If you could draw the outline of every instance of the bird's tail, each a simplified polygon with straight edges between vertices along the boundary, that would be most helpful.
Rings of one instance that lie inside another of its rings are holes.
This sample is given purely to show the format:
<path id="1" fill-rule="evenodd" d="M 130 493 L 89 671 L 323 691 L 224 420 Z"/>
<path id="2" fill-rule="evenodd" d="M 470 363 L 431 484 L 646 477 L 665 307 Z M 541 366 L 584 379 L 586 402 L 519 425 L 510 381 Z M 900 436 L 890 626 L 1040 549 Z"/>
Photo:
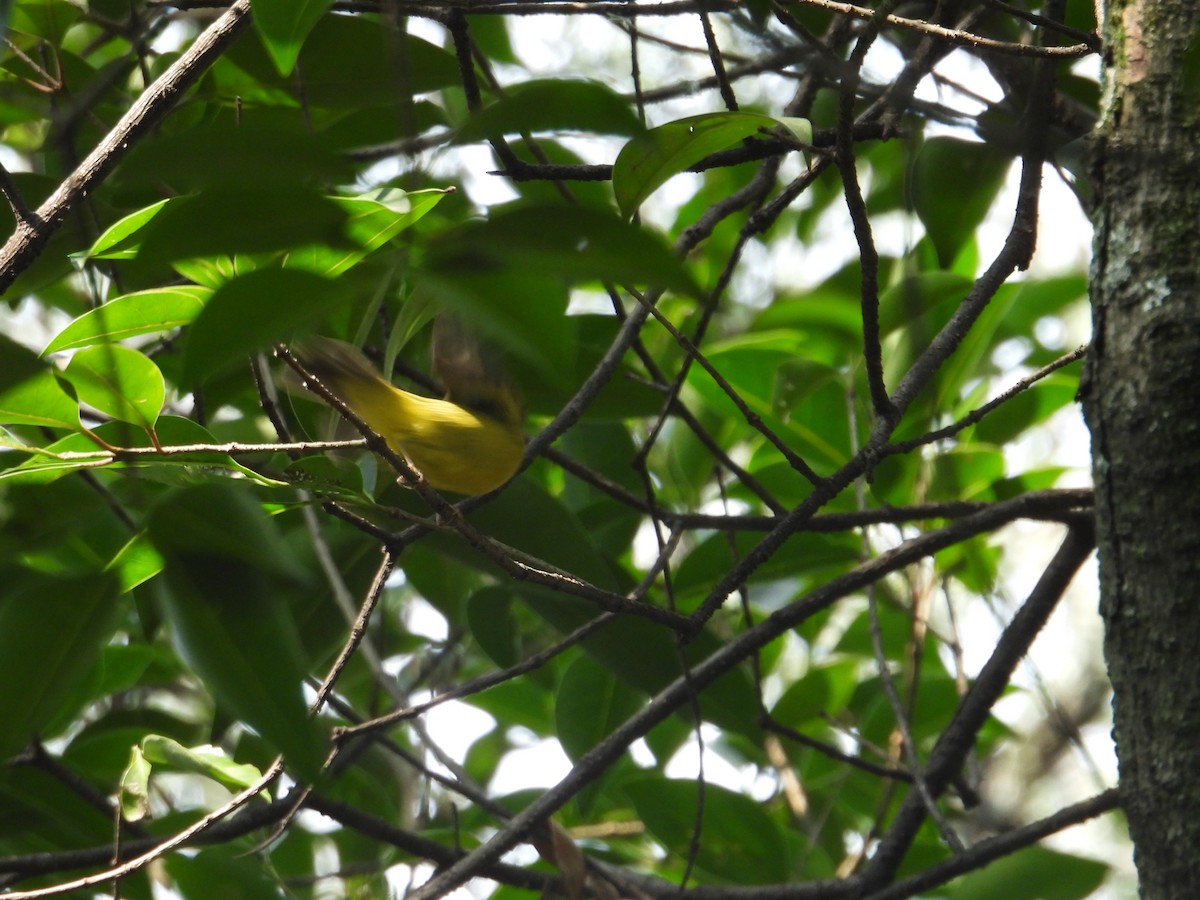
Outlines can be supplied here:
<path id="1" fill-rule="evenodd" d="M 375 431 L 391 441 L 395 438 L 395 432 L 412 416 L 407 400 L 412 396 L 390 384 L 357 348 L 347 343 L 326 337 L 314 336 L 294 346 L 293 351 L 299 362 L 328 388 Z"/>
<path id="2" fill-rule="evenodd" d="M 345 342 L 322 336 L 311 336 L 293 348 L 294 354 L 303 367 L 337 392 L 339 385 L 357 382 L 366 384 L 383 381 L 381 375 L 359 349 Z"/>

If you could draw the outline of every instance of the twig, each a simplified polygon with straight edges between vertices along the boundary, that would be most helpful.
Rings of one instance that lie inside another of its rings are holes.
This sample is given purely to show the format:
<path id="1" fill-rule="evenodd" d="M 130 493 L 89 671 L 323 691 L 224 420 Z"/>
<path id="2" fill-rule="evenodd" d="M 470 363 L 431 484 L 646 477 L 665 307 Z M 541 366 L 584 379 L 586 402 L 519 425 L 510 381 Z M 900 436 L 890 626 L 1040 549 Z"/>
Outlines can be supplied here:
<path id="1" fill-rule="evenodd" d="M 441 866 L 447 866 L 462 858 L 463 852 L 400 828 L 392 823 L 368 814 L 351 805 L 313 792 L 306 801 L 305 806 L 323 814 L 345 826 L 372 839 L 397 848 L 418 858 L 430 860 Z M 509 864 L 497 863 L 481 874 L 506 884 L 521 888 L 553 893 L 560 879 L 543 872 L 535 872 L 523 867 Z"/>
<path id="2" fill-rule="evenodd" d="M 699 364 L 738 409 L 747 423 L 765 437 L 788 462 L 797 471 L 815 485 L 821 479 L 812 468 L 797 454 L 766 424 L 758 413 L 752 410 L 738 392 L 686 335 L 679 331 L 665 315 L 655 307 L 650 312 L 686 353 Z M 641 297 L 635 294 L 635 298 L 640 301 Z"/>
<path id="3" fill-rule="evenodd" d="M 535 670 L 566 650 L 580 643 L 598 629 L 615 618 L 615 614 L 603 613 L 584 624 L 551 646 L 530 656 L 517 665 L 470 680 L 448 690 L 429 700 L 343 729 L 337 736 L 338 741 L 348 740 L 372 732 L 385 729 L 422 714 L 443 703 L 478 693 L 498 684 Z"/>
<path id="4" fill-rule="evenodd" d="M 612 180 L 612 166 L 608 164 L 537 164 L 518 161 L 515 168 L 494 170 L 488 174 L 503 176 L 518 181 L 555 180 L 594 182 Z M 715 152 L 689 167 L 684 171 L 700 173 L 715 168 L 729 167 L 752 161 L 769 159 L 796 151 L 795 144 L 783 139 L 771 137 L 757 137 L 737 147 Z M 855 141 L 881 140 L 889 137 L 894 133 L 877 123 L 869 122 L 854 126 Z M 813 133 L 812 146 L 819 149 L 833 146 L 835 138 L 835 130 L 822 129 Z"/>
<path id="5" fill-rule="evenodd" d="M 361 438 L 351 440 L 286 442 L 260 444 L 232 442 L 216 444 L 166 445 L 158 447 L 122 447 L 111 450 L 57 452 L 38 447 L 26 446 L 15 448 L 39 456 L 67 462 L 87 462 L 104 463 L 146 458 L 184 456 L 202 454 L 218 454 L 231 456 L 267 453 L 323 453 L 330 450 L 364 448 L 367 442 Z"/>
<path id="6" fill-rule="evenodd" d="M 848 753 L 830 743 L 813 738 L 783 724 L 764 714 L 759 720 L 759 724 L 763 729 L 788 738 L 793 741 L 815 750 L 830 758 L 879 777 L 910 783 L 912 779 L 911 773 L 898 767 L 881 765 Z"/>
<path id="7" fill-rule="evenodd" d="M 0 857 L 0 876 L 30 877 L 51 874 L 62 871 L 112 863 L 113 848 L 110 843 L 98 846 L 55 852 L 44 852 Z M 289 797 L 275 800 L 270 803 L 246 807 L 228 821 L 218 822 L 196 836 L 194 843 L 204 845 L 227 842 L 246 835 L 276 820 L 285 812 L 290 801 Z M 124 840 L 121 850 L 124 857 L 129 858 L 134 854 L 143 853 L 159 845 L 161 841 L 156 837 L 143 838 L 137 837 Z M 6 899 L 15 895 L 3 894 Z"/>
<path id="8" fill-rule="evenodd" d="M 458 533 L 471 546 L 515 579 L 541 585 L 586 599 L 605 610 L 640 616 L 665 625 L 682 634 L 688 630 L 687 617 L 651 604 L 632 602 L 625 597 L 602 589 L 564 571 L 558 570 L 539 560 L 532 563 L 524 562 L 511 550 L 483 534 L 465 519 L 460 508 L 450 503 L 428 484 L 411 465 L 319 379 L 303 366 L 286 347 L 279 345 L 275 354 L 299 374 L 308 388 L 332 406 L 363 435 L 369 448 L 383 458 L 413 488 L 438 516 L 441 523 Z M 421 523 L 399 535 L 376 531 L 377 535 L 394 554 L 435 525 Z M 527 447 L 526 461 L 533 452 Z"/>
<path id="9" fill-rule="evenodd" d="M 962 842 L 937 805 L 936 799 L 922 772 L 906 711 L 897 691 L 883 647 L 883 639 L 878 618 L 877 586 L 873 584 L 867 587 L 869 628 L 879 681 L 892 711 L 911 776 L 911 781 L 924 806 L 925 811 L 933 821 L 944 842 L 956 855 L 964 850 Z"/>
<path id="10" fill-rule="evenodd" d="M 1018 56 L 1063 59 L 1076 59 L 1090 55 L 1097 50 L 1088 42 L 1060 47 L 1049 47 L 1007 42 L 988 38 L 963 30 L 948 28 L 922 20 L 907 18 L 888 13 L 885 17 L 887 24 L 908 29 L 960 46 L 965 46 Z M 831 0 L 788 0 L 788 2 L 815 7 L 864 19 L 870 19 L 876 16 L 877 10 Z"/>
<path id="11" fill-rule="evenodd" d="M 920 873 L 901 880 L 882 890 L 868 894 L 861 900 L 903 900 L 922 894 L 963 874 L 984 868 L 990 862 L 1010 855 L 1064 829 L 1116 809 L 1121 805 L 1119 791 L 1113 788 L 1081 802 L 1068 806 L 1045 818 L 999 835 L 982 840 L 954 858 L 931 866 Z"/>
<path id="12" fill-rule="evenodd" d="M 55 896 L 95 887 L 130 875 L 174 849 L 195 839 L 216 823 L 252 800 L 275 780 L 282 771 L 282 759 L 276 759 L 260 778 L 237 794 L 232 799 L 174 835 L 135 857 L 101 872 L 71 881 L 36 890 L 11 892 L 4 895 L 5 900 L 32 900 L 43 897 Z"/>
<path id="13" fill-rule="evenodd" d="M 949 438 L 981 420 L 992 411 L 1027 390 L 1034 384 L 1061 368 L 1082 358 L 1087 352 L 1089 346 L 1085 344 L 1066 354 L 1018 381 L 992 400 L 973 410 L 953 424 L 913 439 L 889 444 L 881 451 L 881 455 L 889 456 L 898 454 L 903 455 L 918 447 Z"/>
<path id="14" fill-rule="evenodd" d="M 1012 224 L 1001 249 L 987 269 L 977 278 L 966 297 L 902 378 L 890 399 L 898 412 L 902 413 L 964 339 L 998 289 L 1015 270 L 1025 268 L 1031 258 L 1036 241 L 1037 204 L 1040 194 L 1041 174 L 1045 156 L 1045 125 L 1054 71 L 1048 67 L 1039 72 L 1039 86 L 1030 102 L 1031 109 L 1027 121 L 1028 146 L 1023 156 L 1017 205 Z"/>
<path id="15" fill-rule="evenodd" d="M 698 13 L 704 35 L 708 56 L 719 88 L 720 94 L 727 110 L 732 111 L 738 111 L 739 105 L 727 73 L 707 9 L 701 8 Z"/>
<path id="16" fill-rule="evenodd" d="M 38 214 L 30 209 L 25 202 L 11 174 L 4 166 L 0 163 L 0 190 L 8 202 L 16 220 L 31 228 L 41 227 L 45 224 Z"/>
<path id="17" fill-rule="evenodd" d="M 893 418 L 896 414 L 888 397 L 884 378 L 879 326 L 879 258 L 857 172 L 852 129 L 855 120 L 854 107 L 862 65 L 884 22 L 899 0 L 885 0 L 872 16 L 866 29 L 858 38 L 848 60 L 848 71 L 843 77 L 839 94 L 837 136 L 834 158 L 843 182 L 843 194 L 859 251 L 860 299 L 863 336 L 863 354 L 872 404 L 877 418 Z"/>
<path id="18" fill-rule="evenodd" d="M 983 0 L 986 4 L 1007 14 L 1049 31 L 1053 31 L 1062 34 L 1088 46 L 1096 53 L 1101 53 L 1104 43 L 1096 33 L 1084 31 L 1054 20 L 1046 16 L 1019 8 L 1002 0 Z"/>
<path id="19" fill-rule="evenodd" d="M 316 713 L 320 710 L 345 666 L 365 635 L 369 620 L 383 592 L 387 579 L 395 565 L 395 556 L 385 548 L 384 554 L 371 585 L 352 625 L 348 636 L 338 656 L 320 687 L 311 706 L 312 712 Z"/>
<path id="20" fill-rule="evenodd" d="M 120 820 L 120 808 L 111 798 L 56 757 L 47 753 L 41 741 L 35 738 L 22 754 L 7 761 L 7 765 L 14 766 L 26 765 L 40 770 L 59 782 L 106 818 L 117 816 L 124 828 L 141 838 L 150 837 L 141 823 Z"/>

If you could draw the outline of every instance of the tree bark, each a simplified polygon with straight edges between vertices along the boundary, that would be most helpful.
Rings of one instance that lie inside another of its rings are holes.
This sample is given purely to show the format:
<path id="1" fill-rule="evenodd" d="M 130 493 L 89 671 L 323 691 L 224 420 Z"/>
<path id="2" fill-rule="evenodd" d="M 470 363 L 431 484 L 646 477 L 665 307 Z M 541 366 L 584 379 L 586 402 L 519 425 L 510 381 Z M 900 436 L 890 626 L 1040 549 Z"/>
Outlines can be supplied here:
<path id="1" fill-rule="evenodd" d="M 1200 346 L 1200 34 L 1200 5 L 1193 0 L 1108 0 L 1103 108 L 1092 160 L 1096 194 L 1092 296 L 1094 336 L 1081 396 L 1092 436 L 1097 508 L 1102 612 L 1106 626 L 1105 653 L 1114 690 L 1114 716 L 1122 799 L 1133 840 L 1142 898 L 1153 900 L 1194 898 L 1200 882 L 1200 648 Z"/>

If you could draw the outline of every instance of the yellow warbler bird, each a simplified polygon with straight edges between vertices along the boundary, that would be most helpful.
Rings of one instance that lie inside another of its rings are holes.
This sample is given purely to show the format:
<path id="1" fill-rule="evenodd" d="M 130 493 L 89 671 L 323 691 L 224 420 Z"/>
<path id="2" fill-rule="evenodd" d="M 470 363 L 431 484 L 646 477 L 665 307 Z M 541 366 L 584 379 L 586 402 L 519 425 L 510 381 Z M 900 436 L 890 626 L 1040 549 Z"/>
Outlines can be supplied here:
<path id="1" fill-rule="evenodd" d="M 445 400 L 426 397 L 397 388 L 384 379 L 358 349 L 347 343 L 323 337 L 308 339 L 297 348 L 296 357 L 313 374 L 438 489 L 466 495 L 482 495 L 502 485 L 516 473 L 524 454 L 523 411 L 516 393 L 497 365 L 454 318 L 440 317 L 434 327 L 434 372 L 448 389 Z"/>

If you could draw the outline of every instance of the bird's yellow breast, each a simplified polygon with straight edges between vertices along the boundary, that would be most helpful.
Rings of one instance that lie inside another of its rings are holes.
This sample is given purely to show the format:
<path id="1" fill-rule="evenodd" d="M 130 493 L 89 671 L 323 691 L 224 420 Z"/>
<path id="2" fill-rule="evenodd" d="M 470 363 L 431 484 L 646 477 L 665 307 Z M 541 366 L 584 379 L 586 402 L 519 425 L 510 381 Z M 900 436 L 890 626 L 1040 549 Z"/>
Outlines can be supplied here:
<path id="1" fill-rule="evenodd" d="M 506 422 L 476 413 L 449 401 L 425 397 L 394 387 L 375 374 L 331 369 L 319 373 L 337 395 L 395 450 L 413 464 L 434 488 L 468 495 L 480 495 L 499 487 L 515 474 L 523 458 L 524 442 L 519 422 Z"/>

